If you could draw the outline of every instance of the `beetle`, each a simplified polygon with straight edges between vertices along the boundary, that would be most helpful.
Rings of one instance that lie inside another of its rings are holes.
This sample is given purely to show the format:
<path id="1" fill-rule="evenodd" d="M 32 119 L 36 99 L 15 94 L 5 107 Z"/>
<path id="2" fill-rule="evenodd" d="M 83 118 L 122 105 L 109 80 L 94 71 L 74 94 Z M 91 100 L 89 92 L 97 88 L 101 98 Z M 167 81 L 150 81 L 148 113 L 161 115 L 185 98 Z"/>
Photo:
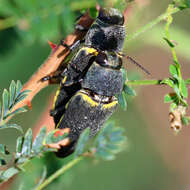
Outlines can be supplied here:
<path id="1" fill-rule="evenodd" d="M 122 65 L 122 58 L 121 53 L 125 37 L 124 18 L 122 14 L 118 10 L 111 8 L 107 9 L 100 9 L 98 17 L 89 29 L 85 37 L 84 43 L 78 49 L 76 53 L 68 64 L 66 69 L 61 72 L 60 79 L 61 81 L 60 86 L 55 96 L 54 101 L 53 108 L 50 113 L 53 116 L 56 128 L 70 128 L 69 138 L 71 142 L 66 146 L 62 147 L 57 153 L 57 156 L 64 157 L 72 153 L 74 150 L 79 137 L 82 132 L 86 127 L 90 127 L 91 131 L 91 136 L 94 136 L 99 130 L 105 121 L 109 118 L 116 108 L 118 103 L 116 96 L 120 94 L 122 90 L 124 81 L 123 80 L 121 69 Z"/>

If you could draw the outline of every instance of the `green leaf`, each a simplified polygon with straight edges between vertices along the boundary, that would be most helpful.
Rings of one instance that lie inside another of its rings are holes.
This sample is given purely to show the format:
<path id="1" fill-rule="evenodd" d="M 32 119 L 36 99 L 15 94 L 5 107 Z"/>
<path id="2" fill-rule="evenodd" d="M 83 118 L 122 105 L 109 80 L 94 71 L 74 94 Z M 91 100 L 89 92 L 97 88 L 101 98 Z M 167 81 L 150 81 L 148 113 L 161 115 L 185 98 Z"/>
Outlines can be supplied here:
<path id="1" fill-rule="evenodd" d="M 16 167 L 12 167 L 10 168 L 5 171 L 1 173 L 0 178 L 0 183 L 2 181 L 6 181 L 7 180 L 19 172 L 19 169 L 15 168 Z"/>
<path id="2" fill-rule="evenodd" d="M 166 41 L 171 48 L 175 47 L 175 44 L 174 44 L 168 39 L 164 37 L 163 39 Z"/>
<path id="3" fill-rule="evenodd" d="M 125 83 L 124 88 L 125 89 L 123 89 L 125 93 L 126 94 L 130 96 L 136 96 L 136 92 L 131 88 L 127 85 Z"/>
<path id="4" fill-rule="evenodd" d="M 184 80 L 181 80 L 181 93 L 184 98 L 187 98 L 188 96 L 188 92 L 187 87 Z"/>
<path id="5" fill-rule="evenodd" d="M 21 92 L 20 91 L 20 95 L 19 93 L 15 100 L 14 104 L 16 104 L 21 101 L 27 97 L 29 92 L 31 92 L 31 90 L 25 90 Z"/>
<path id="6" fill-rule="evenodd" d="M 100 159 L 108 160 L 109 161 L 110 160 L 114 160 L 115 158 L 114 154 L 111 153 L 107 150 L 103 148 L 98 148 L 100 149 L 97 149 L 95 156 L 102 158 Z"/>
<path id="7" fill-rule="evenodd" d="M 169 94 L 166 94 L 164 97 L 164 101 L 165 103 L 172 102 L 173 101 L 173 97 Z"/>
<path id="8" fill-rule="evenodd" d="M 4 89 L 2 97 L 3 101 L 3 120 L 6 115 L 8 111 L 9 107 L 8 104 L 9 106 L 9 101 L 8 103 L 9 99 L 9 95 L 7 90 L 5 89 Z"/>
<path id="9" fill-rule="evenodd" d="M 175 65 L 171 64 L 169 67 L 170 72 L 173 77 L 176 78 L 176 75 L 178 79 L 178 73 L 177 69 Z"/>
<path id="10" fill-rule="evenodd" d="M 113 131 L 115 127 L 114 124 L 114 122 L 109 122 L 108 124 L 107 122 L 105 126 L 103 126 L 98 135 L 103 135 L 104 136 L 108 134 L 111 134 Z"/>
<path id="11" fill-rule="evenodd" d="M 1 125 L 2 113 L 1 101 L 0 103 L 0 125 Z"/>
<path id="12" fill-rule="evenodd" d="M 190 84 L 190 78 L 189 78 L 185 80 L 186 85 L 189 84 Z"/>
<path id="13" fill-rule="evenodd" d="M 190 121 L 190 117 L 184 116 L 183 115 L 181 119 L 184 126 L 185 125 L 189 125 Z"/>
<path id="14" fill-rule="evenodd" d="M 177 84 L 175 84 L 173 89 L 175 92 L 179 100 L 181 100 L 182 99 L 180 91 Z"/>
<path id="15" fill-rule="evenodd" d="M 19 102 L 26 98 L 28 95 L 26 94 L 21 94 L 23 93 L 19 94 L 17 98 L 15 100 L 15 105 Z"/>
<path id="16" fill-rule="evenodd" d="M 125 110 L 127 109 L 127 103 L 125 98 L 125 94 L 122 90 L 122 92 L 118 97 L 118 101 L 122 109 Z"/>
<path id="17" fill-rule="evenodd" d="M 56 133 L 61 129 L 56 129 L 56 130 L 49 132 L 45 138 L 44 143 L 45 141 L 45 145 L 46 144 L 58 143 L 60 141 L 65 139 L 68 135 L 68 133 L 65 133 L 61 135 L 60 134 L 56 135 Z"/>
<path id="18" fill-rule="evenodd" d="M 113 130 L 111 131 L 110 136 L 123 136 L 123 135 L 125 131 L 123 128 L 114 126 Z"/>
<path id="19" fill-rule="evenodd" d="M 23 131 L 22 127 L 18 126 L 20 125 L 14 124 L 8 124 L 0 126 L 0 130 L 3 129 L 12 129 L 12 128 L 16 129 L 22 133 L 23 133 Z"/>
<path id="20" fill-rule="evenodd" d="M 6 117 L 4 119 L 8 118 L 9 116 L 19 114 L 17 113 L 22 113 L 27 111 L 28 110 L 22 107 L 20 108 L 19 108 L 12 112 L 6 115 Z"/>
<path id="21" fill-rule="evenodd" d="M 120 146 L 116 144 L 113 143 L 113 144 L 109 143 L 106 147 L 108 151 L 109 150 L 110 153 L 115 154 L 120 152 L 121 150 Z"/>
<path id="22" fill-rule="evenodd" d="M 16 149 L 16 158 L 19 158 L 21 155 L 22 151 L 22 147 L 24 139 L 25 138 L 21 136 L 17 138 Z"/>
<path id="23" fill-rule="evenodd" d="M 14 99 L 16 91 L 16 84 L 14 80 L 12 80 L 9 88 L 9 109 L 11 109 L 13 105 L 14 101 Z"/>
<path id="24" fill-rule="evenodd" d="M 96 156 L 102 158 L 106 160 L 110 160 L 115 158 L 114 154 L 116 154 L 120 152 L 124 147 L 124 143 L 126 142 L 126 138 L 124 135 L 124 131 L 122 128 L 114 126 L 113 122 L 109 122 L 111 123 L 106 124 L 100 131 L 96 137 L 93 143 L 93 146 L 96 150 Z"/>
<path id="25" fill-rule="evenodd" d="M 18 79 L 16 86 L 16 90 L 15 97 L 17 98 L 20 93 L 22 89 L 22 85 L 20 81 Z"/>
<path id="26" fill-rule="evenodd" d="M 123 82 L 125 83 L 127 79 L 127 73 L 125 69 L 125 68 L 122 67 L 121 69 L 122 73 Z"/>
<path id="27" fill-rule="evenodd" d="M 171 87 L 172 88 L 174 88 L 174 81 L 172 79 L 168 78 L 168 79 L 163 80 L 162 79 L 161 84 L 165 84 Z"/>
<path id="28" fill-rule="evenodd" d="M 22 90 L 22 95 L 28 95 L 29 92 L 31 92 L 31 90 L 24 90 L 23 92 Z"/>
<path id="29" fill-rule="evenodd" d="M 89 7 L 89 11 L 90 17 L 95 19 L 98 15 L 98 12 L 96 8 L 95 7 L 91 7 L 90 9 Z"/>
<path id="30" fill-rule="evenodd" d="M 22 155 L 24 156 L 28 156 L 29 157 L 31 153 L 32 143 L 32 138 L 33 138 L 32 134 L 32 130 L 29 128 L 26 133 L 25 135 L 23 144 L 22 149 Z"/>
<path id="31" fill-rule="evenodd" d="M 111 136 L 110 140 L 112 143 L 121 144 L 126 141 L 126 137 L 124 136 Z"/>
<path id="32" fill-rule="evenodd" d="M 44 127 L 40 129 L 40 131 L 34 141 L 32 147 L 32 151 L 35 153 L 33 154 L 38 154 L 42 151 L 43 145 L 43 141 L 45 137 L 46 133 L 46 128 Z"/>
<path id="33" fill-rule="evenodd" d="M 79 138 L 76 148 L 74 154 L 75 157 L 79 157 L 78 156 L 83 154 L 85 151 L 86 146 L 87 142 L 89 139 L 90 132 L 90 128 L 86 128 L 82 133 Z"/>
<path id="34" fill-rule="evenodd" d="M 170 104 L 170 110 L 172 110 L 176 109 L 178 105 L 174 102 Z"/>
<path id="35" fill-rule="evenodd" d="M 9 153 L 5 145 L 1 144 L 0 145 L 0 153 L 5 155 L 9 154 Z"/>

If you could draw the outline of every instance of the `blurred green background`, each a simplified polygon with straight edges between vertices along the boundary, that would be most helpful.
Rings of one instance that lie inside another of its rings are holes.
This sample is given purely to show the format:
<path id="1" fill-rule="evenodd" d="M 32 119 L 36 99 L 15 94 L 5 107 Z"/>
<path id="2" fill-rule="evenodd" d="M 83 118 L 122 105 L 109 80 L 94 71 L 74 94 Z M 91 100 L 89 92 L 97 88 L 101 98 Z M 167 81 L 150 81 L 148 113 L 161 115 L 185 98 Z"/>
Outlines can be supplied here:
<path id="1" fill-rule="evenodd" d="M 189 129 L 185 128 L 178 136 L 174 136 L 172 132 L 169 128 L 168 115 L 169 106 L 163 103 L 163 96 L 170 90 L 163 87 L 150 86 L 137 89 L 137 97 L 128 100 L 128 109 L 124 112 L 119 107 L 110 120 L 116 120 L 116 124 L 125 128 L 128 141 L 128 145 L 125 151 L 119 154 L 116 160 L 110 162 L 86 160 L 79 164 L 46 188 L 47 190 L 56 189 L 74 190 L 77 189 L 90 190 L 97 189 L 101 190 L 110 189 L 145 190 L 149 189 L 160 190 L 169 190 L 190 189 L 190 184 L 189 180 L 190 170 L 189 164 L 190 158 L 190 152 L 188 147 L 189 141 Z M 50 0 L 43 1 L 33 0 L 0 0 L 0 92 L 2 93 L 4 88 L 8 88 L 11 80 L 21 80 L 24 84 L 40 66 L 48 56 L 51 50 L 47 42 L 49 40 L 57 43 L 73 30 L 74 26 L 75 20 L 80 13 L 91 7 L 95 7 L 96 1 L 103 6 L 112 6 L 117 2 L 109 0 L 100 1 Z M 168 46 L 163 40 L 164 32 L 164 24 L 162 23 L 152 29 L 139 36 L 138 38 L 126 43 L 124 52 L 133 57 L 151 72 L 151 77 L 143 76 L 142 72 L 132 65 L 127 64 L 128 77 L 132 79 L 136 77 L 161 79 L 165 77 L 169 76 L 168 66 L 172 61 Z M 49 175 L 62 165 L 72 158 L 62 160 L 58 159 L 53 154 L 49 154 L 40 159 L 34 159 L 27 167 L 26 171 L 17 176 L 7 188 L 15 190 L 21 187 L 22 190 L 27 190 L 32 188 L 42 174 L 43 166 L 47 166 Z M 131 6 L 132 12 L 127 20 L 126 27 L 126 32 L 130 34 L 134 32 L 165 11 L 168 5 L 172 1 L 166 0 L 161 1 L 151 0 L 136 0 Z M 182 67 L 183 75 L 187 77 L 190 73 L 190 63 L 189 46 L 190 42 L 189 33 L 190 29 L 189 20 L 190 11 L 186 10 L 179 13 L 174 16 L 174 22 L 171 28 L 171 36 L 178 44 L 176 49 L 179 56 Z M 38 122 L 39 118 L 50 101 L 50 95 L 55 92 L 57 86 L 50 86 L 41 91 L 34 99 L 32 103 L 33 109 L 12 119 L 25 129 L 32 127 Z M 16 138 L 20 135 L 12 129 L 0 131 L 0 143 L 7 144 L 9 149 L 14 150 Z M 123 8 L 127 6 L 127 2 L 121 0 L 117 5 Z"/>

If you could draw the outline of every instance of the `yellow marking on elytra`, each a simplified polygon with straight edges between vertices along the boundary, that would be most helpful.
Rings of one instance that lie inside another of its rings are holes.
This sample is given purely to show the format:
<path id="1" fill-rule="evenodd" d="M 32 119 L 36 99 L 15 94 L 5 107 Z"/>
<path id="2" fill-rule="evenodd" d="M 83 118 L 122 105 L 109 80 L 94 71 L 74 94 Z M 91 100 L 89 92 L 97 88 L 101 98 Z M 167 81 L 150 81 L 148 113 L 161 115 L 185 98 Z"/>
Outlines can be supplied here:
<path id="1" fill-rule="evenodd" d="M 110 103 L 106 104 L 103 104 L 103 107 L 104 109 L 108 109 L 113 107 L 119 102 L 117 100 Z"/>
<path id="2" fill-rule="evenodd" d="M 116 51 L 117 56 L 121 58 L 123 58 L 123 53 L 122 52 L 118 52 L 118 54 Z"/>
<path id="3" fill-rule="evenodd" d="M 62 80 L 62 84 L 64 84 L 66 82 L 67 78 L 67 76 L 65 76 Z"/>
<path id="4" fill-rule="evenodd" d="M 59 126 L 64 116 L 64 113 L 61 117 L 61 118 L 58 123 L 55 127 L 56 130 Z"/>
<path id="5" fill-rule="evenodd" d="M 98 103 L 91 99 L 88 95 L 81 93 L 78 94 L 81 95 L 84 101 L 88 102 L 91 106 L 95 107 L 99 105 Z"/>
<path id="6" fill-rule="evenodd" d="M 57 98 L 60 92 L 61 88 L 61 85 L 56 92 L 56 94 L 54 98 L 53 105 L 53 111 L 55 108 L 55 104 L 57 100 Z"/>
<path id="7" fill-rule="evenodd" d="M 69 104 L 72 100 L 74 97 L 74 95 L 67 103 L 65 106 L 65 111 L 67 109 Z M 61 118 L 55 128 L 58 128 L 64 116 L 64 113 L 61 117 Z"/>
<path id="8" fill-rule="evenodd" d="M 88 52 L 86 53 L 93 54 L 96 56 L 98 55 L 98 51 L 96 49 L 87 47 L 84 47 L 80 50 L 84 50 Z"/>

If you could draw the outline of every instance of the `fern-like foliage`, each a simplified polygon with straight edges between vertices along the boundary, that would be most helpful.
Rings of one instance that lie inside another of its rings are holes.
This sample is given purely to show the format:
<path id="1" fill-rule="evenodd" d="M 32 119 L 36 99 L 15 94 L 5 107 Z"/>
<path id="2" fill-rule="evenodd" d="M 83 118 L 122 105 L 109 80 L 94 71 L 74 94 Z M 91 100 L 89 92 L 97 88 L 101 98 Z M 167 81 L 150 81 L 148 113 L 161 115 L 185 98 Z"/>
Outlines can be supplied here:
<path id="1" fill-rule="evenodd" d="M 123 90 L 122 90 L 121 94 L 120 94 L 117 96 L 118 102 L 121 107 L 124 111 L 127 109 L 127 102 L 128 96 L 136 96 L 136 92 L 129 86 L 128 86 L 126 82 L 125 82 L 123 86 Z M 126 68 L 122 68 L 123 81 L 128 81 L 127 74 L 126 70 L 124 69 Z"/>
<path id="2" fill-rule="evenodd" d="M 35 138 L 33 138 L 32 130 L 29 128 L 26 133 L 18 137 L 16 143 L 15 151 L 11 153 L 8 151 L 6 145 L 0 144 L 0 183 L 6 181 L 13 176 L 21 171 L 23 167 L 27 162 L 33 158 L 42 156 L 45 152 L 53 152 L 57 151 L 69 134 L 67 129 L 56 129 L 48 133 L 47 134 L 46 129 L 44 126 L 39 132 Z M 115 159 L 115 154 L 121 151 L 123 144 L 126 139 L 123 134 L 123 129 L 116 127 L 110 123 L 104 127 L 96 136 L 96 137 L 91 139 L 89 144 L 90 133 L 90 129 L 88 128 L 82 133 L 80 137 L 74 154 L 74 158 L 80 157 L 86 154 L 90 154 L 95 157 L 100 158 L 107 160 Z M 22 91 L 22 85 L 20 81 L 16 82 L 12 81 L 9 88 L 9 91 L 5 89 L 2 96 L 1 112 L 0 129 L 15 128 L 19 130 L 19 131 L 23 131 L 21 127 L 16 124 L 7 124 L 7 119 L 12 116 L 27 110 L 23 108 L 19 108 L 13 111 L 14 106 L 19 102 L 23 100 L 27 96 L 28 90 Z M 11 155 L 11 161 L 8 162 L 7 155 Z M 42 180 L 43 181 L 45 177 L 44 173 Z"/>
<path id="3" fill-rule="evenodd" d="M 50 148 L 49 149 L 49 144 L 54 144 L 66 139 L 66 138 L 68 134 L 63 132 L 60 136 L 60 132 L 57 136 L 57 130 L 54 130 L 46 134 L 46 129 L 47 128 L 43 127 L 38 134 L 34 140 L 35 141 L 32 141 L 33 137 L 32 130 L 29 128 L 25 134 L 24 136 L 21 136 L 17 138 L 16 149 L 14 153 L 12 153 L 12 156 L 11 167 L 10 164 L 0 173 L 0 182 L 3 182 L 7 180 L 14 175 L 22 170 L 23 165 L 33 158 L 42 156 L 43 153 L 52 151 L 56 151 L 58 149 Z M 0 154 L 5 156 L 5 155 L 10 153 L 7 150 L 5 145 L 0 145 Z M 5 159 L 1 158 L 0 157 L 1 164 L 5 167 L 7 163 Z"/>
<path id="4" fill-rule="evenodd" d="M 21 91 L 22 89 L 22 85 L 20 81 L 17 81 L 15 84 L 15 81 L 12 81 L 9 88 L 9 92 L 7 89 L 4 89 L 2 96 L 2 104 L 0 101 L 0 129 L 15 128 L 22 132 L 23 132 L 22 128 L 16 124 L 7 124 L 6 121 L 8 118 L 19 113 L 25 112 L 28 111 L 24 108 L 19 108 L 13 111 L 13 108 L 14 106 L 25 98 L 26 98 L 27 94 L 30 91 L 28 90 Z"/>
<path id="5" fill-rule="evenodd" d="M 88 155 L 93 156 L 98 159 L 100 158 L 104 160 L 111 160 L 115 159 L 115 155 L 123 150 L 124 146 L 126 143 L 126 137 L 124 133 L 124 129 L 116 126 L 113 122 L 106 123 L 103 127 L 95 137 L 90 141 L 89 142 L 90 134 L 90 130 L 89 128 L 85 129 L 83 133 L 80 136 L 76 149 L 74 153 L 75 158 L 82 155 Z"/>
<path id="6" fill-rule="evenodd" d="M 175 6 L 179 6 L 181 8 L 189 8 L 190 6 L 190 1 L 188 0 L 174 0 L 174 4 L 170 4 L 168 7 L 167 11 L 168 15 L 165 29 L 165 34 L 166 32 L 164 39 L 166 41 L 170 48 L 172 54 L 173 60 L 173 64 L 170 64 L 169 70 L 171 75 L 171 77 L 166 79 L 161 82 L 162 83 L 167 85 L 173 89 L 173 92 L 169 93 L 165 95 L 164 100 L 166 103 L 170 103 L 170 118 L 171 128 L 175 131 L 173 132 L 178 133 L 181 129 L 183 124 L 184 125 L 188 125 L 190 122 L 190 117 L 186 115 L 186 110 L 188 106 L 187 100 L 188 96 L 188 94 L 187 85 L 185 80 L 182 75 L 181 68 L 181 66 L 178 60 L 175 49 L 176 45 L 170 37 L 169 30 L 169 28 L 173 20 L 173 19 L 172 15 L 168 14 L 175 8 Z"/>

